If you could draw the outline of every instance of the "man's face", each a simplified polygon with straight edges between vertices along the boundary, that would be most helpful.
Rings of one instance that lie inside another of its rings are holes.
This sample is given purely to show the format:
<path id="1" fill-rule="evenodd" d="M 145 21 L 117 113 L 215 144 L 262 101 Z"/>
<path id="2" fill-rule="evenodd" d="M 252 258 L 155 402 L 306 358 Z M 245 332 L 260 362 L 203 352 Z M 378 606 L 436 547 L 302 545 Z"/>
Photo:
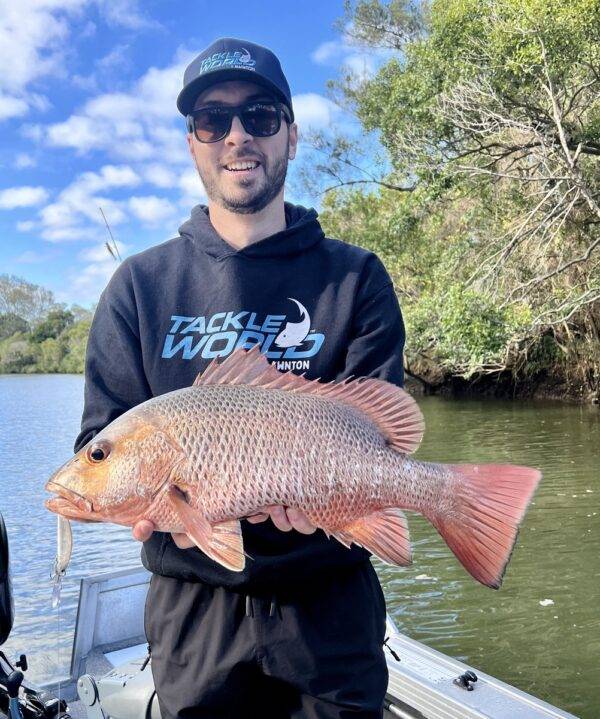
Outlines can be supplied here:
<path id="1" fill-rule="evenodd" d="M 297 142 L 297 127 L 295 123 L 289 126 L 283 117 L 278 134 L 268 137 L 254 137 L 245 130 L 238 116 L 232 119 L 231 130 L 225 138 L 213 143 L 200 143 L 194 134 L 188 134 L 188 144 L 207 194 L 211 201 L 230 211 L 243 214 L 252 214 L 264 209 L 282 191 L 286 175 L 288 160 L 295 157 Z M 216 103 L 237 106 L 255 100 L 273 100 L 272 96 L 262 87 L 254 83 L 242 81 L 229 81 L 213 85 L 200 94 L 195 104 L 195 109 Z M 244 160 L 259 162 L 258 166 L 250 170 L 241 170 L 226 169 L 231 163 Z"/>

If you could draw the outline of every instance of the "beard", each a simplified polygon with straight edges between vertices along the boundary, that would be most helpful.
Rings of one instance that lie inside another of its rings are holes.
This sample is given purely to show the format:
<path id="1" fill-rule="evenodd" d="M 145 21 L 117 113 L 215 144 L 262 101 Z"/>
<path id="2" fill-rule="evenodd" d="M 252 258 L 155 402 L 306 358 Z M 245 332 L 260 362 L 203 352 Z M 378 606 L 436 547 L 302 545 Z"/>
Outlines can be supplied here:
<path id="1" fill-rule="evenodd" d="M 209 199 L 225 209 L 240 214 L 253 214 L 259 212 L 269 205 L 282 189 L 286 178 L 288 162 L 288 149 L 286 148 L 282 155 L 273 159 L 269 164 L 261 162 L 263 177 L 259 182 L 253 179 L 239 181 L 238 187 L 233 191 L 223 188 L 219 175 L 208 168 L 203 169 L 196 163 L 199 174 Z"/>

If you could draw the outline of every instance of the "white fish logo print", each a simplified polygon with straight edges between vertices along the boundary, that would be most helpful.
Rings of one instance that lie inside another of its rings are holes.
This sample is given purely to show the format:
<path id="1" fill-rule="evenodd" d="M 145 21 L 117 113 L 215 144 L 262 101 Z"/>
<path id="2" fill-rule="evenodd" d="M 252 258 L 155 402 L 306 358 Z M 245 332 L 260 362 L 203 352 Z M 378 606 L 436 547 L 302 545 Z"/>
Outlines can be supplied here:
<path id="1" fill-rule="evenodd" d="M 284 328 L 277 336 L 274 341 L 277 346 L 283 348 L 287 348 L 300 345 L 304 340 L 310 331 L 311 319 L 305 307 L 300 302 L 293 298 L 287 298 L 297 305 L 301 313 L 301 320 L 297 323 L 287 322 Z"/>
<path id="2" fill-rule="evenodd" d="M 243 51 L 243 53 L 239 59 L 239 63 L 246 64 L 251 62 L 251 56 L 249 52 L 246 48 L 241 48 Z"/>

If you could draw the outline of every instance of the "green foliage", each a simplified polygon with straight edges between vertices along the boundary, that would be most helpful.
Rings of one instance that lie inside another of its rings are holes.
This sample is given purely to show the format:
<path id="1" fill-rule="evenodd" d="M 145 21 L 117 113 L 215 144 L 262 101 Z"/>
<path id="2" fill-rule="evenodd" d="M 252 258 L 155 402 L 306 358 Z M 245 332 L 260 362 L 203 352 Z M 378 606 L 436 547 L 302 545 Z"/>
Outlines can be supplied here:
<path id="1" fill-rule="evenodd" d="M 18 332 L 27 332 L 29 329 L 29 323 L 17 314 L 11 312 L 0 315 L 0 340 L 4 339 Z"/>
<path id="2" fill-rule="evenodd" d="M 12 275 L 2 274 L 0 278 L 0 314 L 15 314 L 30 323 L 38 321 L 44 317 L 48 311 L 56 306 L 53 293 L 49 290 Z"/>
<path id="3" fill-rule="evenodd" d="M 83 373 L 86 347 L 93 311 L 74 304 L 69 310 L 57 304 L 51 291 L 15 276 L 0 275 L 0 373 Z"/>
<path id="4" fill-rule="evenodd" d="M 72 312 L 62 309 L 51 310 L 43 320 L 35 325 L 31 333 L 31 338 L 34 343 L 42 343 L 48 339 L 57 339 L 66 328 L 73 324 L 74 320 L 74 316 Z"/>
<path id="5" fill-rule="evenodd" d="M 435 347 L 437 360 L 443 366 L 467 378 L 484 368 L 496 364 L 503 366 L 508 344 L 517 336 L 520 329 L 518 318 L 510 310 L 500 309 L 484 295 L 472 290 L 467 290 L 461 285 L 453 285 L 440 292 L 433 292 L 422 295 L 418 303 L 409 307 L 406 313 L 406 321 L 410 344 L 406 353 L 414 360 L 414 348 L 426 348 Z"/>
<path id="6" fill-rule="evenodd" d="M 84 369 L 86 347 L 91 321 L 91 312 L 79 308 L 78 314 L 81 319 L 74 321 L 72 312 L 65 310 L 51 310 L 45 318 L 29 333 L 26 328 L 0 340 L 0 373 L 83 373 Z"/>
<path id="7" fill-rule="evenodd" d="M 39 355 L 39 351 L 37 347 L 29 342 L 26 333 L 17 333 L 5 339 L 0 342 L 0 371 L 4 373 L 31 373 L 36 371 L 36 365 Z"/>
<path id="8" fill-rule="evenodd" d="M 61 360 L 58 371 L 68 373 L 83 373 L 85 362 L 85 355 L 88 337 L 91 324 L 91 318 L 83 319 L 69 327 L 63 334 L 63 338 L 66 346 L 66 351 Z"/>
<path id="9" fill-rule="evenodd" d="M 368 79 L 345 73 L 332 87 L 356 115 L 365 130 L 376 132 L 392 169 L 375 190 L 356 190 L 357 185 L 340 186 L 325 195 L 321 217 L 327 232 L 377 252 L 385 262 L 395 282 L 407 324 L 407 356 L 412 367 L 435 365 L 443 376 L 507 371 L 526 378 L 553 367 L 563 373 L 567 355 L 590 363 L 579 372 L 600 390 L 597 352 L 600 341 L 589 344 L 586 331 L 597 338 L 600 327 L 598 245 L 600 213 L 600 0 L 433 0 L 428 4 L 399 0 L 348 0 L 344 28 L 364 45 L 390 51 L 390 58 Z"/>

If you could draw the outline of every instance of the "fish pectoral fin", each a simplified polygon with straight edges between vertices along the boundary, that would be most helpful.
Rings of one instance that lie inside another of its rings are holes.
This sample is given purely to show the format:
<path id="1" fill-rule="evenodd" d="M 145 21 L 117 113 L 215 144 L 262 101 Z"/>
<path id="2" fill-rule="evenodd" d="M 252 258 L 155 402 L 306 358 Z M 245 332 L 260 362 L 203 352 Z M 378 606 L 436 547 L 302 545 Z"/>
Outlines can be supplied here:
<path id="1" fill-rule="evenodd" d="M 174 485 L 170 485 L 168 492 L 169 500 L 180 519 L 188 536 L 196 545 L 203 552 L 212 559 L 228 569 L 235 571 L 242 571 L 245 566 L 245 555 L 243 545 L 243 539 L 239 520 L 233 520 L 212 525 L 189 504 L 184 493 Z"/>
<path id="2" fill-rule="evenodd" d="M 341 530 L 331 534 L 343 544 L 348 547 L 353 543 L 360 545 L 385 562 L 401 566 L 412 564 L 411 551 L 408 528 L 406 518 L 402 511 L 396 508 L 388 508 L 363 517 L 346 526 Z"/>

